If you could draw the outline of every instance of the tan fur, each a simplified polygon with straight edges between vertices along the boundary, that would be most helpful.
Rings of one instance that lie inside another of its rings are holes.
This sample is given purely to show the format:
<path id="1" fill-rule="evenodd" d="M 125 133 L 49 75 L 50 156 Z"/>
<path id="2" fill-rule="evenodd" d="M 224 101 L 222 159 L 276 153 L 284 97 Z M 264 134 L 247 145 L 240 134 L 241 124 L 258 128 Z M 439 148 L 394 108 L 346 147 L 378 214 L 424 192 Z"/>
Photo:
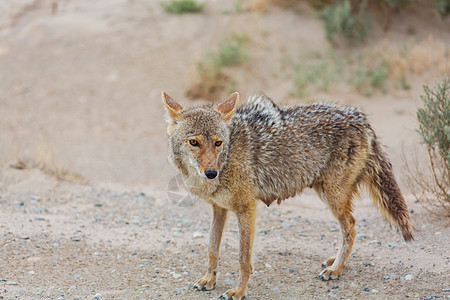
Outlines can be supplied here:
<path id="1" fill-rule="evenodd" d="M 319 277 L 325 280 L 337 278 L 342 272 L 343 266 L 351 251 L 355 235 L 355 219 L 352 214 L 353 209 L 352 202 L 361 185 L 367 185 L 374 201 L 387 221 L 402 231 L 406 241 L 412 240 L 412 226 L 407 208 L 394 177 L 391 166 L 364 114 L 355 108 L 330 104 L 315 104 L 291 107 L 278 107 L 272 100 L 262 93 L 252 96 L 247 103 L 237 108 L 239 97 L 238 93 L 233 93 L 215 109 L 211 106 L 199 106 L 184 109 L 163 91 L 162 96 L 168 115 L 169 158 L 183 176 L 191 193 L 211 204 L 213 209 L 207 273 L 193 286 L 200 290 L 209 290 L 215 286 L 220 242 L 228 210 L 233 211 L 238 217 L 240 249 L 239 253 L 240 273 L 238 285 L 221 296 L 222 299 L 244 299 L 247 283 L 252 272 L 251 257 L 255 229 L 256 199 L 262 200 L 268 207 L 274 200 L 278 203 L 301 192 L 306 187 L 313 188 L 339 222 L 342 236 L 337 255 L 326 260 Z"/>

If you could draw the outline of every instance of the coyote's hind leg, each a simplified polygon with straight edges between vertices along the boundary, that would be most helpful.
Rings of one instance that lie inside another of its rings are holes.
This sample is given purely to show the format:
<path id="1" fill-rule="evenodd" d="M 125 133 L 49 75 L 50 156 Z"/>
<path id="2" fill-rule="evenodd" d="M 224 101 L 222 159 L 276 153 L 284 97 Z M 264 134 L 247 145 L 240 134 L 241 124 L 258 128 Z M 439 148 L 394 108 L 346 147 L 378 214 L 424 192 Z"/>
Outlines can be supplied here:
<path id="1" fill-rule="evenodd" d="M 328 187 L 324 184 L 315 186 L 315 189 L 324 202 L 327 204 L 333 214 L 337 219 L 339 223 L 342 235 L 336 257 L 329 257 L 322 265 L 325 267 L 319 275 L 322 280 L 326 280 L 337 279 L 342 273 L 345 261 L 348 257 L 351 251 L 356 233 L 354 228 L 355 220 L 352 214 L 352 202 L 353 193 L 342 193 L 342 190 L 337 187 Z"/>

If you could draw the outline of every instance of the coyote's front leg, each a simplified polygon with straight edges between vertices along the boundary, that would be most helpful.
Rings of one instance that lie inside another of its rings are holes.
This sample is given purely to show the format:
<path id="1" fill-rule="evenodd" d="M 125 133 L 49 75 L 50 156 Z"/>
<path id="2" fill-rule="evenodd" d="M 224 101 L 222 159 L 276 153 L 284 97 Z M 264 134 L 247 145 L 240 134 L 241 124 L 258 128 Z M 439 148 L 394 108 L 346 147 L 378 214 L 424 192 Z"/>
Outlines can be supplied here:
<path id="1" fill-rule="evenodd" d="M 229 290 L 218 298 L 220 299 L 233 300 L 241 300 L 245 298 L 245 294 L 249 278 L 252 273 L 251 256 L 253 244 L 255 228 L 256 208 L 256 203 L 252 200 L 248 207 L 241 212 L 235 213 L 237 214 L 240 238 L 240 251 L 239 255 L 240 271 L 239 282 L 237 287 Z"/>
<path id="2" fill-rule="evenodd" d="M 194 284 L 194 288 L 198 290 L 212 290 L 215 285 L 219 255 L 219 249 L 222 235 L 227 215 L 227 210 L 218 206 L 213 204 L 213 214 L 210 235 L 210 239 L 208 253 L 208 266 L 206 274 L 201 278 Z"/>

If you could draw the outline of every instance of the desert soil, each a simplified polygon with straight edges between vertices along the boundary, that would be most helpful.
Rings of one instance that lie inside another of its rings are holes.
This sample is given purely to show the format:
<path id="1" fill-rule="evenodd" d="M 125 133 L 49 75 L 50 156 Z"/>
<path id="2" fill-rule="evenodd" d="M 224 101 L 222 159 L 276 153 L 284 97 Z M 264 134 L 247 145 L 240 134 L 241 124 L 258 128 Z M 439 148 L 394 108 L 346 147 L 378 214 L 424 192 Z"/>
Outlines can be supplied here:
<path id="1" fill-rule="evenodd" d="M 238 281 L 238 238 L 236 217 L 229 217 L 222 244 L 219 276 L 215 290 L 206 292 L 193 291 L 192 286 L 205 270 L 211 208 L 205 203 L 189 197 L 183 189 L 177 190 L 176 171 L 168 164 L 164 114 L 159 97 L 161 90 L 165 90 L 184 105 L 194 105 L 183 96 L 195 76 L 195 63 L 226 34 L 243 31 L 251 37 L 252 51 L 247 65 L 235 72 L 242 99 L 259 90 L 264 90 L 279 103 L 298 104 L 307 100 L 290 97 L 292 78 L 285 74 L 274 75 L 282 66 L 282 57 L 329 47 L 320 21 L 307 12 L 286 10 L 274 7 L 265 13 L 250 11 L 234 12 L 234 2 L 210 1 L 203 14 L 174 16 L 165 13 L 157 1 L 129 0 L 68 1 L 32 0 L 3 0 L 0 7 L 0 299 L 215 299 Z M 418 203 L 405 185 L 404 157 L 426 163 L 415 128 L 415 112 L 420 103 L 421 83 L 433 83 L 434 77 L 426 73 L 411 78 L 411 90 L 395 89 L 366 98 L 349 88 L 337 88 L 331 92 L 318 92 L 313 99 L 360 106 L 368 114 L 392 161 L 415 224 L 415 242 L 405 243 L 398 232 L 388 226 L 365 193 L 355 204 L 358 235 L 341 279 L 327 282 L 317 279 L 323 259 L 335 253 L 340 234 L 337 222 L 313 192 L 308 191 L 277 206 L 258 205 L 257 231 L 254 252 L 254 271 L 248 287 L 248 299 L 412 299 L 450 298 L 450 232 L 448 219 L 432 215 Z M 395 44 L 432 37 L 448 46 L 450 42 L 450 25 L 429 12 L 420 12 L 428 16 L 420 19 L 398 16 L 388 31 L 376 31 L 366 47 L 374 46 L 380 41 Z M 174 190 L 184 199 L 169 197 L 168 190 Z M 55 174 L 68 180 L 59 180 Z"/>

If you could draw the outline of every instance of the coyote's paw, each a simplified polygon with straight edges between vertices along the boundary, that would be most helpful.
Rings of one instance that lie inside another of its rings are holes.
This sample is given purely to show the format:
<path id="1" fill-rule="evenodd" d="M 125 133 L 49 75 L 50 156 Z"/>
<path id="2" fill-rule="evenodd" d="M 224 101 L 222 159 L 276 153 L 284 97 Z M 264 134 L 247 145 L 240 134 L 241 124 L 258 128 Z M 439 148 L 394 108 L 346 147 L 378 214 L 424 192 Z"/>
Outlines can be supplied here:
<path id="1" fill-rule="evenodd" d="M 244 300 L 245 298 L 245 291 L 241 291 L 238 289 L 237 289 L 234 288 L 229 290 L 220 296 L 218 299 L 223 300 Z"/>
<path id="2" fill-rule="evenodd" d="M 323 268 L 331 266 L 334 263 L 335 257 L 328 257 L 323 263 L 322 261 L 322 266 Z"/>
<path id="3" fill-rule="evenodd" d="M 338 269 L 336 270 L 335 270 L 329 267 L 326 267 L 317 277 L 323 280 L 331 280 L 339 278 L 342 272 L 343 271 Z"/>
<path id="4" fill-rule="evenodd" d="M 216 279 L 216 275 L 207 273 L 194 284 L 193 288 L 198 290 L 201 291 L 206 291 L 214 289 L 216 282 L 215 284 Z"/>

